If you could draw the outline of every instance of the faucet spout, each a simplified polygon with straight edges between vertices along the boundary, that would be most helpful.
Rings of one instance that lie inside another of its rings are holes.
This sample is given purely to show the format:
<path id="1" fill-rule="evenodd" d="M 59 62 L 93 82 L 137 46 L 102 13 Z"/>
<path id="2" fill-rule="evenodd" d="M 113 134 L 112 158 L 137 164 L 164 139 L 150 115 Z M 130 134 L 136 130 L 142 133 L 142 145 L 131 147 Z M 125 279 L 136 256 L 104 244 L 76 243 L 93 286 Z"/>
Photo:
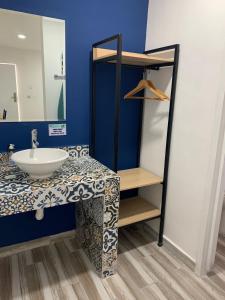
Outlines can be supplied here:
<path id="1" fill-rule="evenodd" d="M 38 141 L 37 140 L 38 133 L 37 129 L 33 129 L 31 132 L 31 139 L 32 149 L 36 149 L 39 145 Z"/>

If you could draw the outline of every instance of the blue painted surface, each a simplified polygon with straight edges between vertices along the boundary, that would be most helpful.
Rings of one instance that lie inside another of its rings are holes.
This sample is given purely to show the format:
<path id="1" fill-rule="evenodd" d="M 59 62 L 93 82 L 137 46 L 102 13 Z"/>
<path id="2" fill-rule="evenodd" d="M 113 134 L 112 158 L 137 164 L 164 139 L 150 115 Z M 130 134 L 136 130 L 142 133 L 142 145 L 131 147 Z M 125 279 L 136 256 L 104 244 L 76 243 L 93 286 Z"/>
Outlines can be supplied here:
<path id="1" fill-rule="evenodd" d="M 113 167 L 113 153 L 115 109 L 115 88 L 114 90 L 115 82 L 115 66 L 111 64 L 98 64 L 96 72 L 96 131 L 96 153 L 95 155 L 96 159 L 111 168 Z M 120 103 L 120 129 L 119 144 L 118 167 L 119 170 L 135 167 L 138 165 L 137 159 L 138 129 L 140 114 L 140 100 L 124 100 L 122 96 Z M 134 68 L 122 66 L 122 83 L 121 94 L 124 95 L 129 91 L 135 87 L 143 75 L 143 70 L 141 71 Z"/>
<path id="2" fill-rule="evenodd" d="M 90 109 L 89 68 L 89 56 L 92 43 L 117 33 L 123 33 L 123 50 L 140 52 L 144 51 L 148 0 L 116 0 L 112 1 L 98 0 L 93 1 L 71 0 L 64 1 L 56 0 L 37 1 L 33 0 L 0 0 L 0 8 L 15 10 L 58 18 L 66 19 L 66 37 L 67 97 L 67 127 L 68 135 L 64 137 L 48 137 L 48 122 L 22 123 L 0 123 L 0 151 L 5 150 L 9 143 L 14 143 L 18 149 L 30 147 L 30 132 L 32 128 L 38 128 L 40 146 L 55 146 L 81 144 L 89 144 L 89 113 Z M 7 217 L 0 219 L 0 246 L 16 243 L 55 233 L 73 229 L 75 223 L 74 208 L 71 204 L 46 210 L 48 216 L 41 222 L 35 221 L 34 212 Z M 139 105 L 137 101 L 126 105 L 122 103 L 121 117 L 123 121 L 121 125 L 120 168 L 131 167 L 136 164 L 136 135 L 139 115 Z M 141 73 L 132 71 L 128 75 L 127 70 L 123 70 L 123 92 L 136 85 Z M 112 123 L 109 117 L 108 122 L 108 129 L 105 125 L 103 134 L 109 134 Z M 110 166 L 109 156 L 104 157 L 105 150 L 100 159 Z M 112 76 L 113 72 L 104 71 L 102 78 L 106 84 L 106 75 Z M 110 88 L 111 92 L 115 84 L 112 79 Z M 126 133 L 127 127 L 128 123 L 130 132 Z M 110 140 L 106 140 L 110 146 Z"/>
<path id="3" fill-rule="evenodd" d="M 45 218 L 40 221 L 35 220 L 35 212 L 29 212 L 6 217 L 2 217 L 0 221 L 0 230 L 1 238 L 0 240 L 1 246 L 7 245 L 37 238 L 43 236 L 56 234 L 60 232 L 69 230 L 74 229 L 75 221 L 74 217 L 75 213 L 75 207 L 72 203 L 67 205 L 63 205 L 59 207 L 56 207 L 45 209 Z"/>

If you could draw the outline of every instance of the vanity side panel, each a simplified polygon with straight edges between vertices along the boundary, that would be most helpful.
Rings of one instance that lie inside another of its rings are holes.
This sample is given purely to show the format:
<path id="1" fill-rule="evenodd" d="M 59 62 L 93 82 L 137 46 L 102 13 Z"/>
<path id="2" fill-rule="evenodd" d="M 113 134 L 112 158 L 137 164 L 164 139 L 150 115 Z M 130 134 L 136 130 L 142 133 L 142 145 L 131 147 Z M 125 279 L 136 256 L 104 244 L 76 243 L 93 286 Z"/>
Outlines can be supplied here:
<path id="1" fill-rule="evenodd" d="M 94 265 L 99 276 L 103 278 L 115 274 L 116 270 L 117 258 L 118 236 L 118 231 L 117 226 L 119 214 L 119 199 L 120 195 L 119 190 L 119 177 L 115 176 L 115 177 L 104 179 L 104 196 L 96 198 L 94 197 L 88 200 L 84 200 L 76 203 L 76 223 L 78 238 L 80 242 L 81 246 L 92 263 Z M 102 187 L 102 182 L 99 182 Z"/>

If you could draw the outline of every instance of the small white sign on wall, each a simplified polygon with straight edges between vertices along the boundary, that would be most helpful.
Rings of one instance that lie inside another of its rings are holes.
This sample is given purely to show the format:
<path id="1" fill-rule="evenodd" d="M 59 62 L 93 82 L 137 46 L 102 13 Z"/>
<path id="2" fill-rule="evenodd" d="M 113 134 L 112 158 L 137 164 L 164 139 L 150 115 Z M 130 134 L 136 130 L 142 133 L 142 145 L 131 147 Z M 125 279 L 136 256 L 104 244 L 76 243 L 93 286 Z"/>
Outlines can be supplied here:
<path id="1" fill-rule="evenodd" d="M 49 136 L 65 136 L 67 133 L 67 128 L 66 124 L 49 124 L 48 128 L 49 130 Z"/>

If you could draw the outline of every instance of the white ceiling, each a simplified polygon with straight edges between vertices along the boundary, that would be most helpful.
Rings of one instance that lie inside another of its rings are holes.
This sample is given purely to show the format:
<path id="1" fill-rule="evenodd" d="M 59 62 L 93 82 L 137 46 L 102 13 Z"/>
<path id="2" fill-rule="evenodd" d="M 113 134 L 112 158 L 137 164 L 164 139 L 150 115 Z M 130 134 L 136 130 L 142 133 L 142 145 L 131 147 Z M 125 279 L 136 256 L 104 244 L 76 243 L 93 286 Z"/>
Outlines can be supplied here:
<path id="1" fill-rule="evenodd" d="M 0 46 L 11 47 L 22 49 L 37 50 L 41 51 L 42 41 L 42 27 L 41 25 L 42 21 L 42 17 L 30 14 L 23 13 L 0 9 Z M 27 38 L 23 40 L 17 37 L 18 34 L 23 34 L 27 36 Z"/>

